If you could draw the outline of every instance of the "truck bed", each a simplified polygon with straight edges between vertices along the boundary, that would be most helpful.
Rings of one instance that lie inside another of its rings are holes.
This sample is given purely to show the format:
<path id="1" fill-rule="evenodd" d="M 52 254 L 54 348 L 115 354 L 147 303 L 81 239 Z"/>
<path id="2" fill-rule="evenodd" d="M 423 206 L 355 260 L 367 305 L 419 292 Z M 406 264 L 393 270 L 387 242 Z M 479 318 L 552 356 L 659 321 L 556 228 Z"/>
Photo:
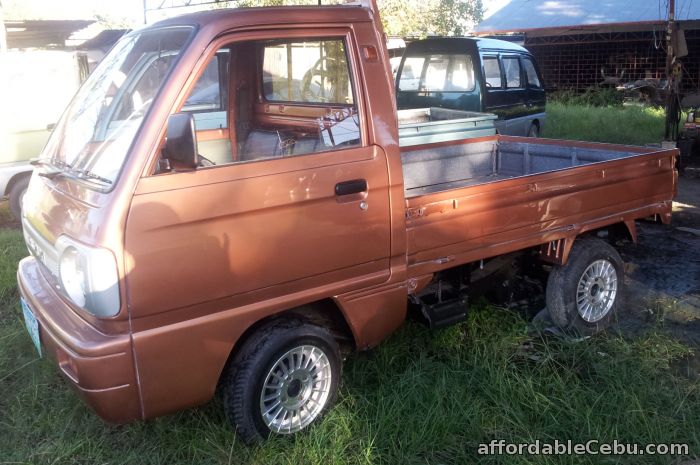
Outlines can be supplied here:
<path id="1" fill-rule="evenodd" d="M 603 148 L 572 145 L 563 141 L 557 144 L 539 139 L 524 138 L 508 140 L 490 138 L 471 143 L 431 146 L 425 146 L 402 150 L 402 159 L 405 194 L 409 197 L 529 175 L 556 171 L 573 167 L 636 156 L 640 154 L 632 147 L 607 145 Z"/>
<path id="2" fill-rule="evenodd" d="M 456 265 L 576 236 L 585 231 L 620 222 L 629 222 L 657 214 L 668 221 L 676 186 L 675 151 L 628 146 L 501 136 L 495 136 L 458 143 L 433 144 L 402 149 L 402 155 L 407 213 L 409 272 L 414 277 Z"/>

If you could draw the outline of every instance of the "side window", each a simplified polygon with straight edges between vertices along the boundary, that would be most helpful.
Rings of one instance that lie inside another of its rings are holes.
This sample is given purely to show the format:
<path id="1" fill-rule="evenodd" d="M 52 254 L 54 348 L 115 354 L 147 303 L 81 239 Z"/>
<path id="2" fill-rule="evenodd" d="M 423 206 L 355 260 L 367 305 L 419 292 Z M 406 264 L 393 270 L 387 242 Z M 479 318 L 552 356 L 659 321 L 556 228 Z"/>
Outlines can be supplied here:
<path id="1" fill-rule="evenodd" d="M 506 88 L 519 88 L 523 87 L 521 80 L 521 72 L 519 60 L 517 57 L 510 57 L 502 59 L 506 80 Z"/>
<path id="2" fill-rule="evenodd" d="M 529 58 L 523 58 L 522 61 L 523 66 L 526 72 L 528 84 L 529 86 L 537 88 L 541 88 L 542 87 L 535 67 L 533 61 Z"/>
<path id="3" fill-rule="evenodd" d="M 498 59 L 495 57 L 483 57 L 483 64 L 486 87 L 489 88 L 502 88 L 502 82 L 500 68 Z"/>
<path id="4" fill-rule="evenodd" d="M 228 76 L 229 54 L 228 49 L 221 49 L 211 60 L 198 80 L 182 108 L 182 112 L 190 112 L 194 114 L 195 125 L 197 130 L 228 128 Z"/>
<path id="5" fill-rule="evenodd" d="M 420 86 L 420 82 L 426 58 L 424 57 L 407 57 L 404 62 L 399 81 L 399 91 L 418 91 Z"/>
<path id="6" fill-rule="evenodd" d="M 248 162 L 322 152 L 361 145 L 360 124 L 344 39 L 332 39 L 308 40 L 264 40 L 233 43 L 221 49 L 214 55 L 189 92 L 181 111 L 192 113 L 194 118 L 200 167 Z"/>
<path id="7" fill-rule="evenodd" d="M 239 134 L 239 160 L 246 161 L 275 157 L 301 155 L 360 145 L 360 123 L 355 99 L 345 43 L 343 39 L 322 39 L 320 40 L 271 41 L 263 42 L 261 80 L 265 102 L 290 104 L 290 109 L 284 108 L 284 117 L 277 119 L 277 115 L 256 115 L 251 119 L 255 123 L 247 134 Z"/>
<path id="8" fill-rule="evenodd" d="M 199 156 L 203 157 L 205 166 L 211 163 L 216 165 L 229 163 L 233 161 L 230 135 L 228 131 L 228 96 L 229 82 L 230 52 L 228 48 L 218 50 L 208 64 L 191 91 L 181 110 L 193 114 L 194 121 L 197 134 L 197 149 Z"/>
<path id="9" fill-rule="evenodd" d="M 270 102 L 353 104 L 353 97 L 345 47 L 342 40 L 321 40 L 323 41 L 274 43 L 265 46 L 263 56 L 263 86 L 265 99 Z"/>

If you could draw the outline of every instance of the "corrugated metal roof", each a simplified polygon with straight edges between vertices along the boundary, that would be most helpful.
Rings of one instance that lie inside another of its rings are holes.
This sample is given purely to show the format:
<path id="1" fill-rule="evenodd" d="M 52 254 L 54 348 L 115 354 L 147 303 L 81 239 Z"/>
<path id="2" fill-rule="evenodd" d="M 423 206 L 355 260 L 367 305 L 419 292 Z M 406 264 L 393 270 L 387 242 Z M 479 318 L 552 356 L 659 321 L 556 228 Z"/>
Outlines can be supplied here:
<path id="1" fill-rule="evenodd" d="M 39 48 L 64 47 L 66 40 L 72 34 L 77 31 L 86 27 L 95 22 L 91 20 L 5 20 L 5 26 L 7 34 L 7 44 L 8 48 Z"/>
<path id="2" fill-rule="evenodd" d="M 480 23 L 475 29 L 476 33 L 495 32 L 521 32 L 536 29 L 564 28 L 585 25 L 638 23 L 666 21 L 667 0 L 605 0 L 601 1 L 581 0 L 511 0 L 508 4 Z M 700 20 L 700 0 L 676 0 L 676 20 Z"/>

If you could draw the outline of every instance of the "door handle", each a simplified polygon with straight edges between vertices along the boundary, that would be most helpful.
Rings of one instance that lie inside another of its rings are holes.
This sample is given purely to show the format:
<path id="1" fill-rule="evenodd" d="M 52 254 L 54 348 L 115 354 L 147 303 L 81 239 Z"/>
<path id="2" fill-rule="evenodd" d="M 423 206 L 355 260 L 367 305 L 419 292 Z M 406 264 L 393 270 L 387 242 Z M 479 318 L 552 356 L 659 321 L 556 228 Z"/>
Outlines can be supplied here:
<path id="1" fill-rule="evenodd" d="M 357 180 L 352 180 L 340 182 L 335 185 L 335 196 L 342 196 L 360 193 L 368 191 L 367 182 L 365 179 L 355 179 Z"/>

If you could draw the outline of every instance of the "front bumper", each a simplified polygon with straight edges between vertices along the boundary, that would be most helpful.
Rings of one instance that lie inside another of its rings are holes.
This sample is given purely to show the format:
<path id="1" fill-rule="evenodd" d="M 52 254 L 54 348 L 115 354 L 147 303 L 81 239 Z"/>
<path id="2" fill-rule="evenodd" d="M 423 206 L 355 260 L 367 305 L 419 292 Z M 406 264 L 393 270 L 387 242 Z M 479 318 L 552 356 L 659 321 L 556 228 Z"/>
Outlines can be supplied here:
<path id="1" fill-rule="evenodd" d="M 56 362 L 61 372 L 89 406 L 104 420 L 115 423 L 125 423 L 141 418 L 141 412 L 130 339 L 128 334 L 111 335 L 103 334 L 76 314 L 62 299 L 42 275 L 37 262 L 33 257 L 27 257 L 20 262 L 18 269 L 18 282 L 20 293 L 39 322 L 42 351 Z"/>

